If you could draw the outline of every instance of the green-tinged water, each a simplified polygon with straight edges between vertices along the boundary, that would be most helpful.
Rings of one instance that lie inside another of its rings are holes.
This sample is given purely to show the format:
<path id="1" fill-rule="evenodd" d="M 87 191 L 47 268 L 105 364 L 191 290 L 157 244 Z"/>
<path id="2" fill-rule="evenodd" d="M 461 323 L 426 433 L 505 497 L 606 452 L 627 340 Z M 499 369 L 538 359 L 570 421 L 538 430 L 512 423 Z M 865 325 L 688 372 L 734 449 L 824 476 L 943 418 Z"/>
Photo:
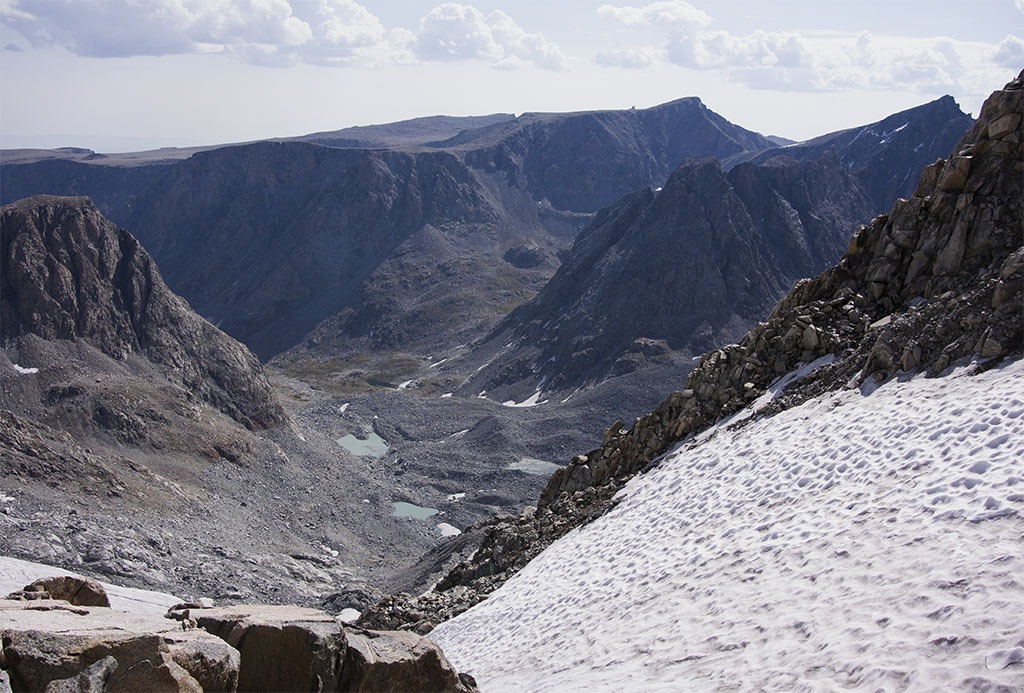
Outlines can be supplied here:
<path id="1" fill-rule="evenodd" d="M 439 513 L 439 509 L 418 506 L 405 502 L 393 502 L 394 509 L 393 516 L 398 517 L 410 517 L 418 519 L 425 519 Z"/>

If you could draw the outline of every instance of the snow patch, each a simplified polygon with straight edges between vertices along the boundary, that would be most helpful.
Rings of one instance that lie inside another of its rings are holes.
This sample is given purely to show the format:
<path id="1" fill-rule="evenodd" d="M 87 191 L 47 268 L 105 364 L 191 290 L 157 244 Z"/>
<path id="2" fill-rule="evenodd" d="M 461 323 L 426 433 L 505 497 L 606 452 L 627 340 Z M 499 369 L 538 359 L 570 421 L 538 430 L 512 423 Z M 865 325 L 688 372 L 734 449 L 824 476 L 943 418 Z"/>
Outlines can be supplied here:
<path id="1" fill-rule="evenodd" d="M 1019 538 L 1024 534 L 1024 361 L 1018 359 L 973 376 L 961 367 L 940 378 L 914 377 L 888 380 L 865 396 L 860 390 L 835 391 L 737 430 L 720 429 L 715 438 L 671 452 L 657 469 L 633 479 L 623 500 L 603 517 L 562 537 L 479 605 L 436 628 L 430 635 L 458 670 L 471 672 L 483 690 L 651 690 L 1024 689 L 1019 615 L 1024 596 L 1024 559 Z"/>
<path id="2" fill-rule="evenodd" d="M 345 413 L 348 408 L 349 408 L 350 404 L 346 402 L 339 406 L 338 411 L 340 413 Z"/>
<path id="3" fill-rule="evenodd" d="M 457 536 L 463 533 L 459 529 L 447 523 L 439 523 L 437 526 L 438 531 L 442 537 L 448 537 Z"/>
<path id="4" fill-rule="evenodd" d="M 182 598 L 166 593 L 120 586 L 100 581 L 108 596 L 112 609 L 151 615 L 164 615 L 170 607 L 181 602 Z M 0 594 L 5 595 L 18 590 L 37 579 L 58 576 L 76 575 L 75 573 L 56 567 L 8 557 L 0 557 Z"/>
<path id="5" fill-rule="evenodd" d="M 517 403 L 513 400 L 502 402 L 502 406 L 520 408 L 537 406 L 541 404 L 545 404 L 548 400 L 539 400 L 543 393 L 539 390 L 524 401 Z"/>
<path id="6" fill-rule="evenodd" d="M 38 367 L 23 367 L 17 364 L 12 364 L 15 371 L 19 373 L 25 375 L 36 374 L 40 371 Z"/>

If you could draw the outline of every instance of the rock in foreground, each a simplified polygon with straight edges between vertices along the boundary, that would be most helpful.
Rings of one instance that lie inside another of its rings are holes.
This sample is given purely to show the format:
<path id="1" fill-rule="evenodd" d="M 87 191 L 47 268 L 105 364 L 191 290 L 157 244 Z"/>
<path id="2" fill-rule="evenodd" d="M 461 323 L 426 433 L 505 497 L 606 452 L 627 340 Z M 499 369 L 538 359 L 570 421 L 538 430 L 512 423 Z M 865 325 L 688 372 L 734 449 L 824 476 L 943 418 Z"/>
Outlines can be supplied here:
<path id="1" fill-rule="evenodd" d="M 174 607 L 165 618 L 100 607 L 85 607 L 54 599 L 12 600 L 0 600 L 0 672 L 9 679 L 13 691 L 392 691 L 448 691 L 463 693 L 477 690 L 471 678 L 455 671 L 435 644 L 415 634 L 368 631 L 345 626 L 323 611 L 289 606 L 249 605 L 215 608 Z"/>

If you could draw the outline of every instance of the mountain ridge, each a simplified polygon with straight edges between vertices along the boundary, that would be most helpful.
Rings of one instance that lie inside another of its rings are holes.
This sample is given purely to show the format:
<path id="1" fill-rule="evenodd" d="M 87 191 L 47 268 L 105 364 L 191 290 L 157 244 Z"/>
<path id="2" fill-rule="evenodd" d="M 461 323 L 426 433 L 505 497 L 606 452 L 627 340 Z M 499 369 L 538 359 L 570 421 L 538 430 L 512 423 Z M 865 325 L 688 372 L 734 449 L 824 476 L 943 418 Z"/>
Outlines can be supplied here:
<path id="1" fill-rule="evenodd" d="M 505 317 L 478 347 L 487 363 L 462 386 L 467 393 L 491 392 L 499 399 L 523 399 L 536 391 L 565 392 L 666 359 L 692 358 L 718 343 L 737 339 L 766 313 L 796 280 L 819 271 L 841 255 L 851 229 L 881 211 L 863 180 L 885 179 L 905 148 L 902 143 L 872 143 L 868 160 L 856 169 L 843 159 L 850 151 L 833 146 L 841 133 L 799 160 L 789 155 L 796 147 L 776 148 L 746 161 L 709 168 L 711 160 L 685 160 L 643 207 L 633 210 L 634 219 L 621 230 L 626 237 L 595 244 L 597 219 L 581 231 L 563 264 L 539 295 Z M 913 122 L 912 137 L 936 119 L 934 111 L 940 109 L 940 135 L 945 136 L 964 118 L 945 119 L 957 108 L 950 98 L 894 115 L 882 122 Z M 845 133 L 854 139 L 879 127 L 874 124 Z M 720 179 L 729 189 L 728 195 L 706 182 Z"/>

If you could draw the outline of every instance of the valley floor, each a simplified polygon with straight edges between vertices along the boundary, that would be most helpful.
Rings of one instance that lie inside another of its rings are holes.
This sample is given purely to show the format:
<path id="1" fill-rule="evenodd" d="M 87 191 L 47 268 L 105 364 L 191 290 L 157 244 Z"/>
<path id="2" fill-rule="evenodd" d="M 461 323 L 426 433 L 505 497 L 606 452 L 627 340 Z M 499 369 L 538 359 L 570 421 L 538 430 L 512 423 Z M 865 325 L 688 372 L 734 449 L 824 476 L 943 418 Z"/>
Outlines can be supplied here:
<path id="1" fill-rule="evenodd" d="M 1024 686 L 1024 635 L 1019 624 L 1024 598 L 1024 359 L 987 369 L 978 364 L 963 365 L 942 378 L 907 377 L 823 396 L 777 415 L 682 444 L 653 471 L 635 479 L 622 492 L 622 502 L 602 518 L 560 539 L 483 603 L 435 629 L 431 635 L 458 669 L 472 673 L 484 691 L 649 690 L 1021 690 Z"/>

